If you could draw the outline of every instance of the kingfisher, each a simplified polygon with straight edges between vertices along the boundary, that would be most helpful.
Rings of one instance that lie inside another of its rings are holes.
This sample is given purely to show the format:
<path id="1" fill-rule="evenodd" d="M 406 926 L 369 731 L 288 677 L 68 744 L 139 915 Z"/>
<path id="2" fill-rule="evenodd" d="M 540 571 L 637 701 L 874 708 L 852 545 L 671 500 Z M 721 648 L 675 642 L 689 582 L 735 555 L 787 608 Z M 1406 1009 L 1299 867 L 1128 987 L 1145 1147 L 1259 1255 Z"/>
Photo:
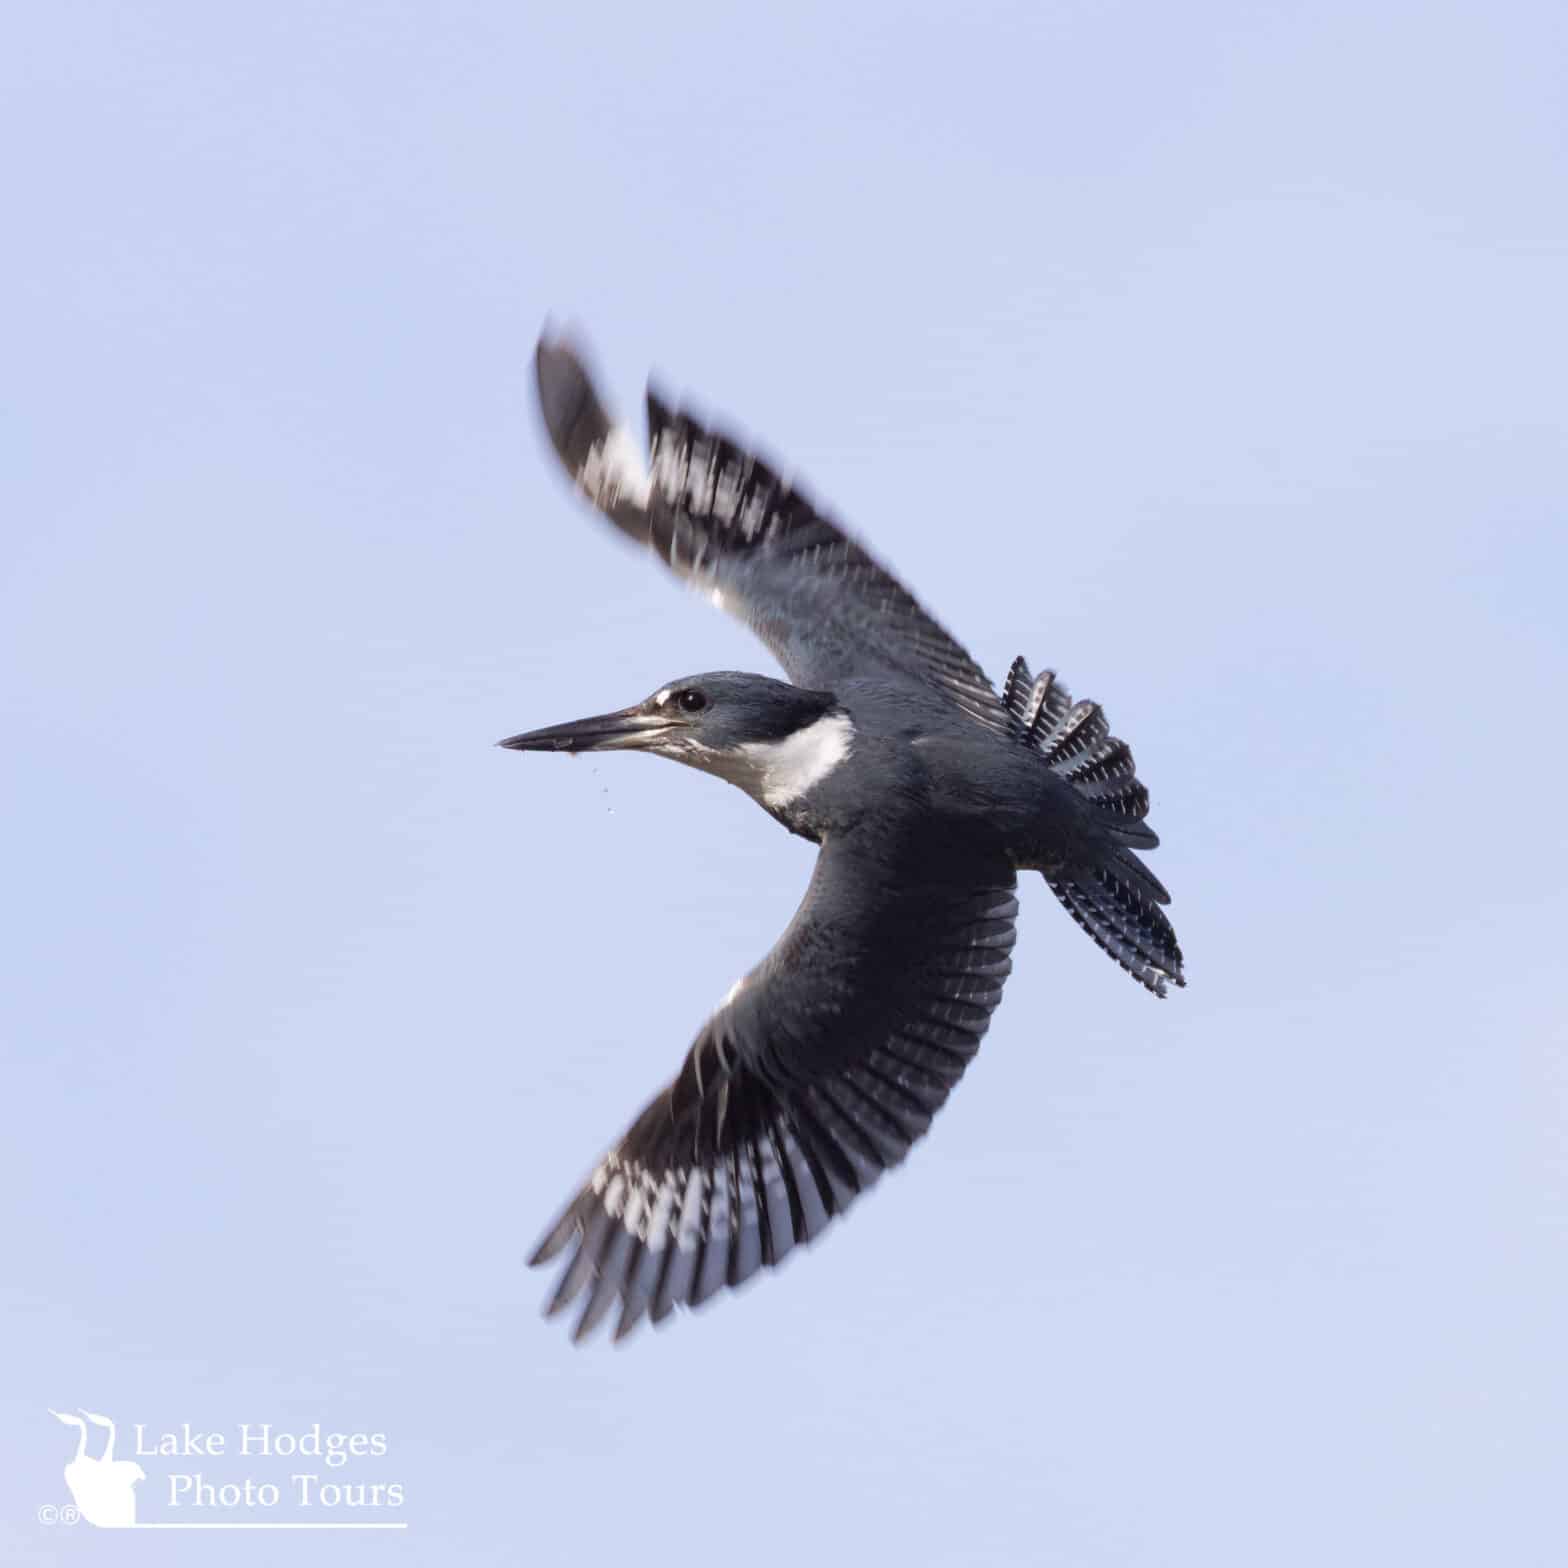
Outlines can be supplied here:
<path id="1" fill-rule="evenodd" d="M 1073 700 L 1060 678 L 1015 659 L 999 694 L 978 665 L 863 545 L 746 444 L 648 388 L 646 446 L 606 412 L 577 341 L 547 329 L 536 347 L 537 401 L 551 444 L 574 488 L 624 535 L 758 635 L 789 679 L 721 670 L 670 680 L 630 707 L 509 737 L 500 746 L 530 752 L 646 751 L 728 780 L 790 832 L 820 847 L 803 901 L 774 948 L 736 984 L 697 1034 L 678 1073 L 605 1155 L 538 1244 L 530 1263 L 561 1261 L 547 1316 L 583 1301 L 572 1336 L 582 1341 L 617 1308 L 614 1339 L 745 1282 L 815 1238 L 923 1136 L 980 1047 L 1012 966 L 1018 872 L 1039 872 L 1078 926 L 1137 982 L 1159 998 L 1184 981 L 1181 951 L 1164 909 L 1170 895 L 1137 855 L 1159 843 L 1146 821 L 1150 795 L 1097 703 Z"/>

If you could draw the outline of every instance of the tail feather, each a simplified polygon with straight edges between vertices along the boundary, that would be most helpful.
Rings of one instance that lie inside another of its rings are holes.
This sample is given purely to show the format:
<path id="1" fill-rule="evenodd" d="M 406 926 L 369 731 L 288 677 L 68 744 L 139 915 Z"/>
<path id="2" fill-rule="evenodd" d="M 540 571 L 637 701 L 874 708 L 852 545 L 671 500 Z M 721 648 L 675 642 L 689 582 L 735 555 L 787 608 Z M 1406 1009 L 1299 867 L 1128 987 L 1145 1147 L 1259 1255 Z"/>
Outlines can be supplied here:
<path id="1" fill-rule="evenodd" d="M 1184 986 L 1181 952 L 1172 926 L 1160 906 L 1169 902 L 1169 893 L 1131 850 L 1156 847 L 1159 838 L 1144 823 L 1150 804 L 1149 790 L 1137 777 L 1131 747 L 1112 733 L 1100 705 L 1086 701 L 1074 702 L 1068 688 L 1049 670 L 1035 678 L 1022 656 L 1014 661 L 1004 684 L 1003 702 L 1020 743 L 1031 747 L 1090 806 L 1109 843 L 1097 861 L 1064 868 L 1046 876 L 1050 886 L 1077 923 L 1134 978 L 1157 995 L 1164 996 L 1168 985 Z"/>
<path id="2" fill-rule="evenodd" d="M 1011 666 L 1004 686 L 1003 701 L 1020 741 L 1035 748 L 1058 775 L 1073 786 L 1080 796 L 1105 816 L 1104 827 L 1116 842 L 1141 848 L 1155 848 L 1159 837 L 1142 823 L 1149 809 L 1149 792 L 1136 775 L 1132 752 L 1126 742 L 1112 735 L 1102 709 L 1095 702 L 1074 702 L 1067 687 L 1049 670 L 1034 678 L 1025 659 L 1018 657 Z"/>
<path id="3" fill-rule="evenodd" d="M 1170 904 L 1170 895 L 1162 883 L 1133 852 L 1124 848 L 1119 848 L 1112 852 L 1109 862 L 1110 869 L 1121 881 L 1136 889 L 1140 889 L 1147 901 L 1160 905 Z"/>
<path id="4" fill-rule="evenodd" d="M 1046 879 L 1074 919 L 1102 949 L 1156 996 L 1165 997 L 1168 983 L 1185 986 L 1182 956 L 1173 928 L 1158 904 L 1137 885 L 1129 871 L 1133 868 L 1163 893 L 1157 882 L 1129 856 L 1119 856 L 1111 865 L 1092 866 Z"/>
<path id="5" fill-rule="evenodd" d="M 1030 735 L 1055 771 L 1068 777 L 1080 761 L 1095 754 L 1111 739 L 1108 724 L 1099 705 L 1089 701 L 1080 701 L 1072 706 L 1063 716 L 1048 728 L 1044 727 L 1045 713 L 1042 709 Z"/>
<path id="6" fill-rule="evenodd" d="M 1013 661 L 1004 683 L 1003 703 L 1015 724 L 1021 731 L 1027 727 L 1024 716 L 1033 679 L 1027 661 L 1022 655 Z"/>
<path id="7" fill-rule="evenodd" d="M 1113 737 L 1091 755 L 1075 763 L 1065 775 L 1083 797 L 1102 809 L 1139 822 L 1146 816 L 1149 806 L 1149 791 L 1136 776 L 1131 750 L 1125 741 Z"/>

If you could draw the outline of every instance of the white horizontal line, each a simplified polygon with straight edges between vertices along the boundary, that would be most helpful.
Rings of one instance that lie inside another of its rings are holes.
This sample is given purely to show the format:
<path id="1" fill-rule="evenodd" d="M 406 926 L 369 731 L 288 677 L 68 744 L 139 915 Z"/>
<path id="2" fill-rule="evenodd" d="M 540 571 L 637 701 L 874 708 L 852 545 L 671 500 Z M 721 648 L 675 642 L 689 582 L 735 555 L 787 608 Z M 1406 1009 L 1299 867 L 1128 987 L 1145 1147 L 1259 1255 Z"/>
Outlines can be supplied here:
<path id="1" fill-rule="evenodd" d="M 372 1522 L 321 1522 L 139 1522 L 112 1528 L 181 1529 L 287 1529 L 310 1530 L 405 1530 L 410 1526 L 405 1522 L 392 1523 Z"/>

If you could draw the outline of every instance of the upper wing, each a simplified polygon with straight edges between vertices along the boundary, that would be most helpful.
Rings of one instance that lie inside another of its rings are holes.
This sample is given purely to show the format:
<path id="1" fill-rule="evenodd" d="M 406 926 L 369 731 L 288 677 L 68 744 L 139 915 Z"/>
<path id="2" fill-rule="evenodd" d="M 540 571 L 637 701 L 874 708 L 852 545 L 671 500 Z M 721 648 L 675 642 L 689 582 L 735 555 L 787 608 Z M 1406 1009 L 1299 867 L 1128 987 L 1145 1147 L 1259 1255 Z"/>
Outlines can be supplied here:
<path id="1" fill-rule="evenodd" d="M 757 632 L 795 683 L 832 691 L 847 677 L 883 674 L 913 678 L 939 691 L 981 723 L 1007 733 L 1006 711 L 979 666 L 866 551 L 751 453 L 681 411 L 671 411 L 651 389 L 647 397 L 652 461 L 645 465 L 630 434 L 607 416 L 577 351 L 565 341 L 543 337 L 536 358 L 540 404 L 553 445 L 579 489 L 625 533 L 652 548 L 677 574 L 692 581 Z"/>
<path id="2" fill-rule="evenodd" d="M 1012 865 L 999 853 L 964 843 L 905 840 L 873 846 L 842 839 L 824 845 L 802 905 L 780 941 L 701 1030 L 676 1079 L 648 1106 L 543 1238 L 530 1262 L 543 1263 L 572 1248 L 547 1311 L 559 1312 L 591 1285 L 575 1338 L 587 1335 L 619 1300 L 618 1339 L 649 1313 L 658 1323 L 678 1304 L 698 1305 L 723 1285 L 737 1285 L 812 1237 L 918 1140 L 977 1050 L 1010 969 L 1017 906 Z"/>

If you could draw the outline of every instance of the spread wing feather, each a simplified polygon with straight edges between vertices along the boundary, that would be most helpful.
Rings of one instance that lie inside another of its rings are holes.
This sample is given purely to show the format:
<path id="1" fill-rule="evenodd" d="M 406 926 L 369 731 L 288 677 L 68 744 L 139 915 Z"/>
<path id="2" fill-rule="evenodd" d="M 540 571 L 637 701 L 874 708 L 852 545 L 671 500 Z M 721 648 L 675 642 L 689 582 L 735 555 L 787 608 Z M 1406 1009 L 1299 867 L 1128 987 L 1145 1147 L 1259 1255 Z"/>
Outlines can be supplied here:
<path id="1" fill-rule="evenodd" d="M 748 449 L 667 404 L 650 388 L 647 401 L 651 457 L 645 465 L 633 437 L 606 414 L 580 354 L 569 342 L 545 336 L 539 344 L 536 363 L 541 407 L 552 443 L 575 484 L 613 523 L 754 630 L 796 684 L 833 690 L 848 678 L 885 674 L 914 679 L 935 689 L 982 725 L 1008 734 L 1009 717 L 984 673 L 971 657 L 866 550 Z"/>
<path id="2" fill-rule="evenodd" d="M 1009 971 L 1017 908 L 1011 864 L 996 850 L 948 842 L 867 843 L 850 838 L 825 844 L 802 905 L 778 944 L 703 1027 L 673 1082 L 645 1109 L 542 1238 L 531 1262 L 566 1259 L 547 1310 L 553 1314 L 584 1300 L 574 1337 L 587 1336 L 618 1306 L 616 1337 L 743 1282 L 815 1236 L 902 1157 L 927 1128 L 979 1047 Z"/>

